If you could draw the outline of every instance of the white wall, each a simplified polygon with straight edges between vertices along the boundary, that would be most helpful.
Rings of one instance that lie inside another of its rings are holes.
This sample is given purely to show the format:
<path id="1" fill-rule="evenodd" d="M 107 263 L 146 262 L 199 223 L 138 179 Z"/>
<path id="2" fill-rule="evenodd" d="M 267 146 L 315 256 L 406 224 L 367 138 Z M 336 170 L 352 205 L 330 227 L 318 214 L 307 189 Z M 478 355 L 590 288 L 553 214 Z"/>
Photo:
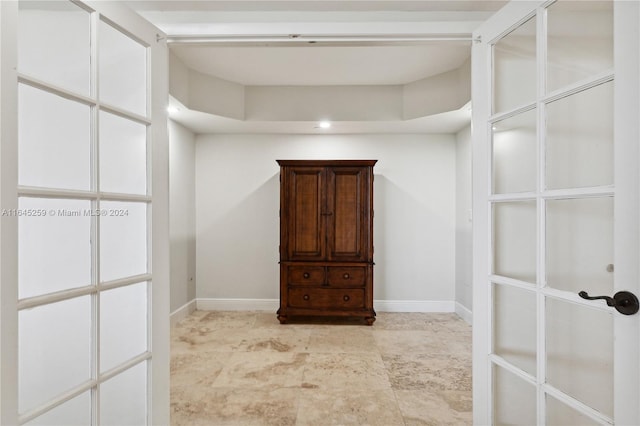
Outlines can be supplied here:
<path id="1" fill-rule="evenodd" d="M 169 124 L 170 144 L 170 223 L 171 277 L 170 308 L 171 312 L 194 300 L 196 295 L 196 278 L 195 201 L 195 138 L 194 134 L 181 125 L 170 120 Z"/>
<path id="2" fill-rule="evenodd" d="M 190 105 L 189 93 L 190 87 L 189 73 L 190 71 L 179 58 L 170 51 L 169 58 L 169 94 L 185 105 Z"/>
<path id="3" fill-rule="evenodd" d="M 403 86 L 399 85 L 356 85 L 352 86 L 246 86 L 246 120 L 283 121 L 316 121 L 320 118 L 335 121 L 374 121 L 378 120 L 387 121 L 402 119 L 403 97 Z"/>
<path id="4" fill-rule="evenodd" d="M 471 127 L 467 126 L 456 135 L 456 248 L 455 263 L 456 267 L 455 284 L 455 301 L 470 312 L 472 309 L 472 228 L 471 215 L 472 203 L 471 146 Z"/>
<path id="5" fill-rule="evenodd" d="M 200 73 L 189 69 L 188 74 L 189 100 L 188 108 L 217 115 L 241 120 L 245 119 L 245 86 L 236 83 L 228 81 L 209 75 Z"/>
<path id="6" fill-rule="evenodd" d="M 455 296 L 455 196 L 456 140 L 454 135 L 201 135 L 196 138 L 196 172 L 197 298 L 230 298 L 275 299 L 279 297 L 278 283 L 279 205 L 279 169 L 275 159 L 376 159 L 374 191 L 374 237 L 375 255 L 374 299 L 382 300 L 453 301 Z"/>
<path id="7" fill-rule="evenodd" d="M 403 116 L 405 120 L 437 114 L 446 111 L 451 111 L 459 109 L 470 101 L 470 68 L 471 64 L 469 58 L 463 65 L 456 69 L 409 83 L 403 86 Z"/>

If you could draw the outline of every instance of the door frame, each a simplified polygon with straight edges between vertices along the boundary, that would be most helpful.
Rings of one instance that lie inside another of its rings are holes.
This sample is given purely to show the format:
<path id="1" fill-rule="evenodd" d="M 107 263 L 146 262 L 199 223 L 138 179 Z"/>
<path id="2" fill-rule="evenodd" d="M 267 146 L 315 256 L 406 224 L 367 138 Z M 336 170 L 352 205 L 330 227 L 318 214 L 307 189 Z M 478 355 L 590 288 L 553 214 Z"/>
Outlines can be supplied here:
<path id="1" fill-rule="evenodd" d="M 491 350 L 492 305 L 490 287 L 491 210 L 489 200 L 491 189 L 491 130 L 486 121 L 491 115 L 491 74 L 490 43 L 508 33 L 534 14 L 537 9 L 549 5 L 552 1 L 538 0 L 525 2 L 512 1 L 490 18 L 474 32 L 472 51 L 472 116 L 473 142 L 472 154 L 473 186 L 473 399 L 474 424 L 490 424 L 493 418 Z M 637 143 L 640 139 L 640 34 L 637 27 L 640 20 L 640 2 L 614 2 L 614 57 L 615 83 L 614 94 L 615 172 L 615 214 L 614 219 L 615 259 L 615 291 L 628 290 L 637 293 L 640 288 L 640 173 L 640 150 Z M 634 336 L 634 339 L 615 339 L 614 362 L 614 420 L 620 424 L 638 424 L 640 420 L 640 322 L 636 316 L 627 317 L 614 313 L 614 336 Z M 538 408 L 538 422 L 544 422 L 543 411 Z M 545 347 L 538 332 L 538 347 Z M 539 401 L 545 392 L 538 392 Z M 619 141 L 637 141 L 623 144 Z"/>
<path id="2" fill-rule="evenodd" d="M 620 197 L 616 195 L 614 223 L 615 273 L 614 291 L 627 290 L 634 292 L 637 296 L 640 289 L 640 112 L 640 21 L 640 2 L 630 2 L 616 1 L 614 11 L 614 62 L 615 72 L 614 103 L 614 126 L 615 142 L 622 140 L 631 141 L 615 151 L 614 162 L 614 177 L 617 194 L 634 194 L 634 196 Z M 634 335 L 635 339 L 617 340 L 614 355 L 614 393 L 631 396 L 621 404 L 614 403 L 614 417 L 619 424 L 640 424 L 640 323 L 637 314 L 629 317 L 614 315 L 614 336 Z M 624 247 L 626 251 L 619 251 L 617 247 Z M 617 226 L 620 222 L 625 226 Z"/>

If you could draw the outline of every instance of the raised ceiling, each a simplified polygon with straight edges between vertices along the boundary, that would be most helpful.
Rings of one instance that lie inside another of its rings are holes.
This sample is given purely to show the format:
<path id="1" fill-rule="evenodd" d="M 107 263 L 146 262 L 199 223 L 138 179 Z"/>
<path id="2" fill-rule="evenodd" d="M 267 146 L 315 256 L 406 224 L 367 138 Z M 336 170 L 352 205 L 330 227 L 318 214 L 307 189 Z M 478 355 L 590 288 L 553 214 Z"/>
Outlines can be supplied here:
<path id="1" fill-rule="evenodd" d="M 252 0 L 210 1 L 127 1 L 128 5 L 167 34 L 172 52 L 190 69 L 247 86 L 262 85 L 303 85 L 307 86 L 340 85 L 401 85 L 459 68 L 470 56 L 471 32 L 507 1 L 392 1 L 292 0 L 288 1 Z M 263 123 L 239 123 L 213 117 L 210 126 L 205 125 L 206 118 L 198 115 L 196 131 L 215 129 L 229 132 L 281 130 L 287 126 Z M 446 121 L 440 116 L 440 121 L 432 119 L 409 122 L 399 122 L 387 127 L 395 132 L 413 132 L 449 131 L 460 125 L 460 119 Z M 384 124 L 344 122 L 340 127 L 344 133 L 359 131 L 379 132 Z M 438 122 L 454 124 L 438 126 Z"/>
<path id="2" fill-rule="evenodd" d="M 404 84 L 435 75 L 460 67 L 469 56 L 469 43 L 437 43 L 439 44 L 403 46 L 392 45 L 382 46 L 327 46 L 317 45 L 277 47 L 245 47 L 185 45 L 172 46 L 172 51 L 191 69 L 244 85 L 387 85 Z"/>

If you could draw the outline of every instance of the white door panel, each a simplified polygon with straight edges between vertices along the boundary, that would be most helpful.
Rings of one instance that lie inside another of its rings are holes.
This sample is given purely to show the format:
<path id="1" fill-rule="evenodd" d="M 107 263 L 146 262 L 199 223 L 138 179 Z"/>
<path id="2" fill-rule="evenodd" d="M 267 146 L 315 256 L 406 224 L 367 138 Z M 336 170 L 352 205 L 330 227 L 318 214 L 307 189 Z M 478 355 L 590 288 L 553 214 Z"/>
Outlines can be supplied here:
<path id="1" fill-rule="evenodd" d="M 474 196 L 474 418 L 475 424 L 639 424 L 639 314 L 623 315 L 602 300 L 585 300 L 583 291 L 592 296 L 612 296 L 621 289 L 639 294 L 639 232 L 638 75 L 640 3 L 636 2 L 588 1 L 511 2 L 474 33 L 473 60 Z"/>
<path id="2" fill-rule="evenodd" d="M 0 424 L 168 424 L 168 229 L 167 48 L 164 36 L 153 26 L 118 2 L 61 0 L 42 2 L 0 2 L 0 85 L 2 89 L 0 177 L 1 225 L 0 272 L 2 276 L 0 342 Z"/>

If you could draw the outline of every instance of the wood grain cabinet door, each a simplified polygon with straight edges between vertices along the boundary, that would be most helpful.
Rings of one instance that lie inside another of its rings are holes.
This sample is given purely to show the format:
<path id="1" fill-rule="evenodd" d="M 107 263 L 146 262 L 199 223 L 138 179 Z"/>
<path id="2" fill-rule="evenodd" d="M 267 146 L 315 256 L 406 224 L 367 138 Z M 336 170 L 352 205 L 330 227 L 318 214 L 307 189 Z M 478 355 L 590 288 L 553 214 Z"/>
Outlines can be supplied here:
<path id="1" fill-rule="evenodd" d="M 326 203 L 325 195 L 325 169 L 321 167 L 290 167 L 285 169 L 283 176 L 281 214 L 282 228 L 281 241 L 285 243 L 287 247 L 281 247 L 283 260 L 297 260 L 306 261 L 326 259 L 325 222 L 323 214 Z"/>
<path id="2" fill-rule="evenodd" d="M 366 167 L 328 167 L 327 172 L 327 228 L 328 260 L 335 261 L 368 261 L 370 256 L 368 248 L 369 244 L 368 238 L 370 234 L 371 188 L 369 176 L 371 169 Z"/>

